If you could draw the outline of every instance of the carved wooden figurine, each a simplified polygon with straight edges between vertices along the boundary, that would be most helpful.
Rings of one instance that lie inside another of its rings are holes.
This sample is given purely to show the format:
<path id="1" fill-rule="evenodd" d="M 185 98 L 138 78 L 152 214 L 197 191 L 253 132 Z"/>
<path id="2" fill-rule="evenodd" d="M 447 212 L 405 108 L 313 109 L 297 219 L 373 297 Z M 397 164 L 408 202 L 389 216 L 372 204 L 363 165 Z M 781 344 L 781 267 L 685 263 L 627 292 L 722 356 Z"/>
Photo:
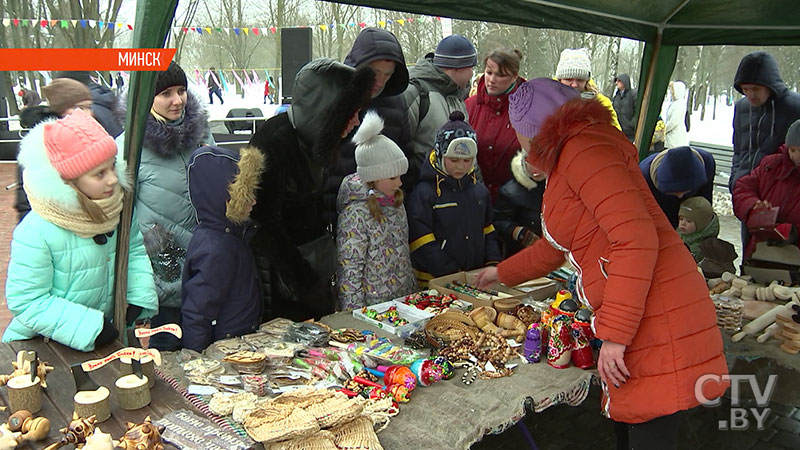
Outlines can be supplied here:
<path id="1" fill-rule="evenodd" d="M 73 444 L 78 449 L 82 449 L 86 442 L 86 438 L 90 436 L 94 433 L 96 420 L 94 416 L 87 418 L 81 418 L 75 413 L 73 413 L 73 419 L 69 423 L 67 428 L 63 428 L 58 431 L 64 435 L 61 440 L 45 448 L 44 450 L 55 450 L 66 445 Z"/>
<path id="2" fill-rule="evenodd" d="M 15 449 L 18 444 L 17 438 L 22 434 L 18 432 L 14 432 L 10 430 L 7 424 L 2 424 L 0 427 L 0 450 L 11 450 Z"/>
<path id="3" fill-rule="evenodd" d="M 102 431 L 99 426 L 95 428 L 94 433 L 86 438 L 86 443 L 83 448 L 83 450 L 113 450 L 114 448 L 113 440 L 111 435 Z"/>
<path id="4" fill-rule="evenodd" d="M 161 439 L 161 434 L 165 430 L 165 426 L 152 424 L 150 417 L 148 415 L 142 424 L 135 424 L 127 421 L 127 430 L 125 434 L 115 445 L 120 448 L 130 450 L 164 450 L 164 446 Z"/>
<path id="5" fill-rule="evenodd" d="M 46 375 L 55 368 L 38 359 L 35 352 L 29 351 L 19 351 L 17 355 L 17 360 L 12 362 L 12 366 L 14 367 L 14 371 L 8 375 L 0 375 L 0 385 L 5 385 L 12 378 L 21 375 L 30 375 L 30 367 L 32 364 L 36 366 L 36 375 L 41 379 L 41 388 L 47 388 L 46 379 Z M 33 362 L 38 361 L 37 364 Z"/>

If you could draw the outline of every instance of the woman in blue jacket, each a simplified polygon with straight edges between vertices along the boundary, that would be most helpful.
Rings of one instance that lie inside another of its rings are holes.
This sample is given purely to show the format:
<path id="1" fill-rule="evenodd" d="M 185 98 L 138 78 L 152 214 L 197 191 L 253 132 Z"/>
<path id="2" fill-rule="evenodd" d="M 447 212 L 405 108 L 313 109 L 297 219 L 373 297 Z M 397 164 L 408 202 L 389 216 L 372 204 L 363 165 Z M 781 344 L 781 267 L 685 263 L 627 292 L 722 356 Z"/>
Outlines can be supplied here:
<path id="1" fill-rule="evenodd" d="M 181 274 L 185 253 L 197 224 L 189 197 L 187 178 L 187 168 L 192 152 L 202 145 L 213 145 L 214 141 L 209 129 L 207 113 L 196 96 L 187 90 L 187 78 L 181 67 L 173 61 L 167 70 L 158 74 L 152 108 L 145 127 L 137 183 L 136 208 L 139 213 L 141 231 L 154 269 L 154 279 L 159 301 L 159 314 L 152 319 L 151 326 L 156 327 L 169 323 L 181 323 Z M 181 347 L 180 339 L 168 333 L 160 333 L 150 338 L 150 346 L 163 351 L 174 351 Z M 118 145 L 122 145 L 124 138 L 122 134 L 117 140 Z"/>
<path id="2" fill-rule="evenodd" d="M 97 121 L 78 108 L 64 119 L 44 122 L 33 129 L 22 143 L 18 159 L 23 168 L 24 185 L 32 209 L 14 230 L 6 288 L 7 305 L 14 317 L 3 335 L 3 342 L 27 339 L 41 335 L 80 351 L 89 351 L 114 339 L 118 335 L 112 320 L 114 313 L 113 292 L 116 242 L 124 189 L 129 189 L 124 162 L 114 142 Z M 129 244 L 126 323 L 130 326 L 135 320 L 152 317 L 159 310 L 150 267 L 135 216 Z"/>

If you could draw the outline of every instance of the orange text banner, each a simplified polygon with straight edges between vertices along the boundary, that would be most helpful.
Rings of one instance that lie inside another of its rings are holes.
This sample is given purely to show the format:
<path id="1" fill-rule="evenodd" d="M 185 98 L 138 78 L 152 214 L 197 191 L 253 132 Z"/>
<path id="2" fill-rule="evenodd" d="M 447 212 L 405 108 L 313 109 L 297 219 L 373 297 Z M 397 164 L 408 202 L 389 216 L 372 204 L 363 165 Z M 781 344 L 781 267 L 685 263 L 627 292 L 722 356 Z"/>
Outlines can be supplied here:
<path id="1" fill-rule="evenodd" d="M 177 49 L 68 49 L 64 48 L 52 49 L 11 48 L 9 49 L 0 49 L 0 71 L 36 71 L 40 70 L 51 71 L 79 70 L 88 71 L 108 71 L 112 70 L 131 71 L 163 71 L 167 69 Z"/>

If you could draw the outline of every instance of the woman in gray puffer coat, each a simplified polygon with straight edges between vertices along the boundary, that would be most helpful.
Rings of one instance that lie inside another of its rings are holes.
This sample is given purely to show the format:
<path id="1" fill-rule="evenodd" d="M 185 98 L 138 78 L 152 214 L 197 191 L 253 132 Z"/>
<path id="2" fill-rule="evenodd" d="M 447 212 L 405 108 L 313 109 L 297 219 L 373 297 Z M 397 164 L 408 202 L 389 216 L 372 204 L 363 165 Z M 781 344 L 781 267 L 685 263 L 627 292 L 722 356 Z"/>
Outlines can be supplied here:
<path id="1" fill-rule="evenodd" d="M 180 323 L 181 313 L 181 275 L 184 257 L 197 222 L 188 192 L 187 165 L 194 150 L 203 145 L 213 145 L 214 141 L 209 129 L 207 113 L 194 95 L 188 92 L 186 75 L 179 65 L 172 61 L 167 71 L 158 74 L 153 105 L 145 127 L 137 183 L 136 209 L 147 252 L 153 266 L 154 279 L 159 300 L 159 313 L 151 319 L 151 326 L 155 327 L 168 323 Z M 150 347 L 166 351 L 178 350 L 181 346 L 180 340 L 168 333 L 160 333 L 150 338 Z M 118 146 L 123 144 L 124 134 L 117 139 Z"/>

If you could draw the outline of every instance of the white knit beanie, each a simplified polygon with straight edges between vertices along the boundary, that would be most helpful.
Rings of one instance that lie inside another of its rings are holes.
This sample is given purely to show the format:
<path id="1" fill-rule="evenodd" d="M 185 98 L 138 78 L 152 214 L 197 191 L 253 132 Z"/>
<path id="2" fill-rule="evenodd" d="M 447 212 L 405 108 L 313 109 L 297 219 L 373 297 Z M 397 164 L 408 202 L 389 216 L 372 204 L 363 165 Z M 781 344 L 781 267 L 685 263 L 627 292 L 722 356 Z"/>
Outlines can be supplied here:
<path id="1" fill-rule="evenodd" d="M 353 141 L 356 145 L 355 156 L 357 167 L 357 173 L 363 182 L 370 182 L 397 177 L 406 173 L 408 169 L 408 161 L 404 154 L 395 142 L 380 133 L 384 124 L 383 119 L 373 110 L 367 112 L 359 128 L 353 137 Z"/>
<path id="2" fill-rule="evenodd" d="M 591 62 L 587 51 L 584 47 L 577 49 L 566 49 L 562 51 L 557 67 L 555 75 L 556 79 L 576 79 L 589 80 L 591 76 Z"/>

